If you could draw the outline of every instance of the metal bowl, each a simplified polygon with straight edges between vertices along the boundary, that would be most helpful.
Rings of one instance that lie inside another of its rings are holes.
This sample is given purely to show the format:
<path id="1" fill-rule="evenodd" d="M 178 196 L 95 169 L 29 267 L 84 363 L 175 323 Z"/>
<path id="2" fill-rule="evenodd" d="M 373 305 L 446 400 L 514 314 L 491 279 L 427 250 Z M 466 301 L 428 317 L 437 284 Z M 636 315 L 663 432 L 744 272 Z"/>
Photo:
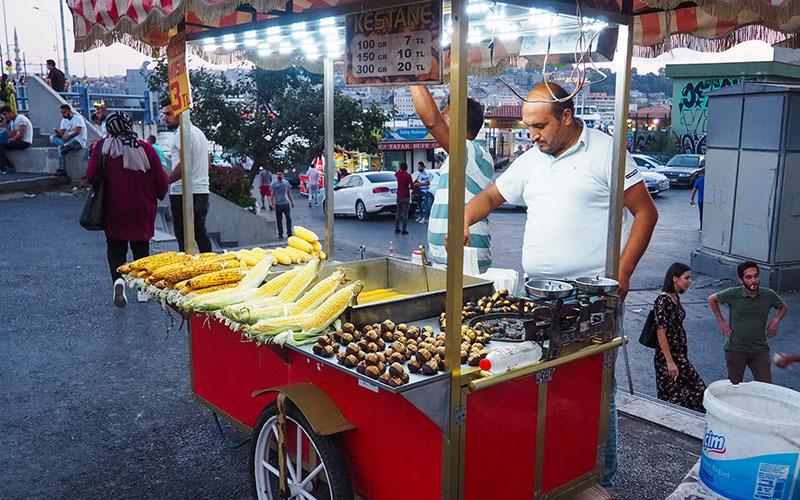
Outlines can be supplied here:
<path id="1" fill-rule="evenodd" d="M 568 297 L 574 292 L 574 287 L 570 284 L 562 281 L 534 279 L 532 280 L 528 280 L 525 284 L 525 289 L 528 294 L 529 295 L 544 299 L 555 299 Z"/>
<path id="2" fill-rule="evenodd" d="M 580 290 L 594 294 L 607 294 L 616 291 L 619 286 L 619 282 L 610 278 L 597 276 L 595 277 L 579 277 L 574 280 L 576 287 Z"/>

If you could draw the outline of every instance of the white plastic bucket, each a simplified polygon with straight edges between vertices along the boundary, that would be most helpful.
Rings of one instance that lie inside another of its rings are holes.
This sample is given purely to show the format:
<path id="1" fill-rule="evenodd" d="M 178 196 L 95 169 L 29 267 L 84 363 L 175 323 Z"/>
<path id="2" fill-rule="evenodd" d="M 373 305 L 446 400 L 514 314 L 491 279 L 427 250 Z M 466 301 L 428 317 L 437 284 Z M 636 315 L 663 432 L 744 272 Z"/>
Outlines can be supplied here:
<path id="1" fill-rule="evenodd" d="M 700 476 L 703 483 L 716 493 L 730 499 L 787 500 L 800 500 L 800 393 L 780 386 L 758 382 L 742 383 L 735 386 L 726 379 L 709 384 L 704 396 L 704 404 L 706 411 L 706 425 L 701 457 Z"/>

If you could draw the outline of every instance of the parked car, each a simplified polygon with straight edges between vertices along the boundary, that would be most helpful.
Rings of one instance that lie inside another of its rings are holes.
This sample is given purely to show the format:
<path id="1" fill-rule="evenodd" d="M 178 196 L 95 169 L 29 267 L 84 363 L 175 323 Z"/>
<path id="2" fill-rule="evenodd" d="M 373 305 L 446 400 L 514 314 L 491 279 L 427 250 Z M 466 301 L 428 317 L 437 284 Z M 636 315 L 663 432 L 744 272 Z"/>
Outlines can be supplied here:
<path id="1" fill-rule="evenodd" d="M 335 215 L 354 215 L 360 220 L 367 220 L 371 214 L 394 211 L 396 206 L 397 182 L 393 171 L 372 171 L 370 172 L 353 173 L 343 178 L 334 189 L 333 202 L 334 200 L 333 210 Z"/>
<path id="2" fill-rule="evenodd" d="M 691 188 L 698 177 L 704 173 L 705 159 L 704 155 L 694 154 L 679 154 L 672 157 L 667 163 L 659 172 L 665 175 L 669 180 L 671 186 L 678 186 L 687 188 Z"/>
<path id="3" fill-rule="evenodd" d="M 305 166 L 300 166 L 294 165 L 284 171 L 284 178 L 289 182 L 292 187 L 300 187 L 300 175 L 306 173 L 309 167 Z"/>
<path id="4" fill-rule="evenodd" d="M 638 154 L 632 154 L 631 156 L 639 168 L 639 170 L 644 179 L 647 188 L 651 195 L 656 195 L 670 188 L 670 183 L 668 178 L 657 171 L 665 166 L 649 156 Z"/>

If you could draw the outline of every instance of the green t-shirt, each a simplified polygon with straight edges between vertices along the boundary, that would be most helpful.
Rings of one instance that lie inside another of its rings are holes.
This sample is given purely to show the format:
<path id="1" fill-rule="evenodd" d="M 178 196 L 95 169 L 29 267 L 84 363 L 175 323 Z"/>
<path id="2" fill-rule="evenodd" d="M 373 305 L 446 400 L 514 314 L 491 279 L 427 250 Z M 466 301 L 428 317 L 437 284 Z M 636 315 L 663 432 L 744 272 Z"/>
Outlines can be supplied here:
<path id="1" fill-rule="evenodd" d="M 760 288 L 754 297 L 748 296 L 744 286 L 730 287 L 716 294 L 718 302 L 729 306 L 729 325 L 731 329 L 731 334 L 725 345 L 725 350 L 749 354 L 761 353 L 769 350 L 765 333 L 770 309 L 774 308 L 779 309 L 785 304 L 773 290 L 766 288 Z"/>

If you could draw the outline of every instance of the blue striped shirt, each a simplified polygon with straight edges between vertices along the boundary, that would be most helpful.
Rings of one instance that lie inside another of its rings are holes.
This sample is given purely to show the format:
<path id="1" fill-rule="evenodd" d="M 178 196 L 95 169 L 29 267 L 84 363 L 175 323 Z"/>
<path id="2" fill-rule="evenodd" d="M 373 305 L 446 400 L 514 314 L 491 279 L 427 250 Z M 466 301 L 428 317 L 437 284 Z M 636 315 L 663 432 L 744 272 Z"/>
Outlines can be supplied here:
<path id="1" fill-rule="evenodd" d="M 432 262 L 446 266 L 447 256 L 445 245 L 445 237 L 447 233 L 449 169 L 449 156 L 440 169 L 441 174 L 435 195 L 429 218 L 428 237 L 429 254 Z M 475 141 L 467 141 L 467 157 L 465 187 L 465 204 L 491 184 L 494 171 L 493 160 L 491 156 L 484 146 Z M 470 247 L 478 249 L 478 265 L 482 268 L 488 267 L 491 263 L 491 242 L 488 217 L 470 226 Z"/>

